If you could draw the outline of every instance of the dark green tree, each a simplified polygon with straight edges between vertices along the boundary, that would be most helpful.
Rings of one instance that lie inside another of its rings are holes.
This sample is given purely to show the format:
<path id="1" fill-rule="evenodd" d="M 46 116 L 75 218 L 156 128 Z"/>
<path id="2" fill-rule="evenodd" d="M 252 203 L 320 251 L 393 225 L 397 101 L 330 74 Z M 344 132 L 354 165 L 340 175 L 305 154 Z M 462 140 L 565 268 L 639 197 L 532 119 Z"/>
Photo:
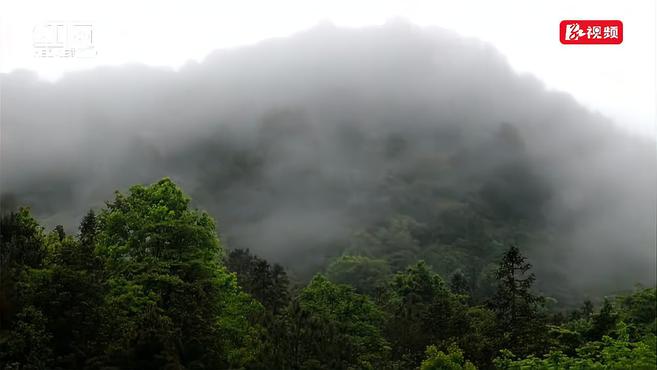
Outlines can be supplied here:
<path id="1" fill-rule="evenodd" d="M 639 288 L 629 295 L 617 298 L 617 305 L 619 308 L 619 315 L 621 320 L 628 324 L 628 329 L 632 339 L 641 338 L 649 334 L 657 335 L 657 288 Z"/>
<path id="2" fill-rule="evenodd" d="M 471 285 L 466 276 L 460 269 L 453 273 L 450 279 L 449 287 L 453 293 L 458 294 L 462 294 L 469 295 L 471 291 Z"/>
<path id="3" fill-rule="evenodd" d="M 502 348 L 506 348 L 519 355 L 525 355 L 531 353 L 542 353 L 545 349 L 546 333 L 545 318 L 541 313 L 540 309 L 544 301 L 542 297 L 533 293 L 531 289 L 536 276 L 530 272 L 532 266 L 521 253 L 517 246 L 512 245 L 503 256 L 496 273 L 497 285 L 497 291 L 488 303 L 495 314 Z"/>
<path id="4" fill-rule="evenodd" d="M 383 336 L 384 313 L 365 295 L 357 294 L 350 286 L 332 283 L 321 275 L 317 275 L 300 293 L 283 315 L 284 335 L 281 341 L 282 350 L 285 354 L 284 366 L 280 368 L 305 369 L 373 369 L 382 368 L 386 363 L 389 347 Z"/>
<path id="5" fill-rule="evenodd" d="M 98 327 L 103 299 L 103 284 L 98 277 L 99 271 L 88 267 L 87 261 L 96 257 L 86 254 L 77 240 L 68 235 L 61 238 L 60 230 L 56 229 L 46 237 L 47 248 L 50 252 L 47 264 L 41 269 L 32 271 L 22 288 L 25 296 L 26 303 L 41 311 L 46 319 L 45 327 L 52 336 L 52 356 L 53 366 L 70 369 L 82 369 L 87 359 L 92 357 L 98 353 Z"/>
<path id="6" fill-rule="evenodd" d="M 52 361 L 52 352 L 51 348 L 52 336 L 48 331 L 46 327 L 47 323 L 47 319 L 41 311 L 32 306 L 25 306 L 15 317 L 11 330 L 8 335 L 0 334 L 0 364 L 3 370 L 8 369 L 15 369 L 38 370 L 50 368 Z"/>
<path id="7" fill-rule="evenodd" d="M 44 243 L 43 229 L 31 215 L 27 208 L 22 208 L 17 212 L 4 215 L 0 218 L 0 332 L 7 329 L 13 315 L 20 310 L 19 303 L 19 291 L 17 285 L 18 281 L 25 276 L 29 269 L 42 267 L 47 253 Z"/>
<path id="8" fill-rule="evenodd" d="M 360 256 L 345 255 L 338 258 L 327 267 L 327 278 L 333 282 L 350 285 L 356 289 L 356 291 L 362 294 L 367 294 L 371 296 L 376 296 L 381 289 L 385 288 L 385 285 L 390 275 L 390 268 L 386 260 Z"/>
<path id="9" fill-rule="evenodd" d="M 608 335 L 615 329 L 619 320 L 619 316 L 614 307 L 611 300 L 607 298 L 605 298 L 604 302 L 599 311 L 591 316 L 591 327 L 586 334 L 587 340 L 600 340 L 603 336 Z"/>
<path id="10" fill-rule="evenodd" d="M 382 303 L 390 316 L 387 326 L 387 335 L 392 345 L 392 353 L 395 360 L 401 362 L 403 367 L 418 367 L 428 345 L 443 344 L 458 337 L 467 321 L 465 306 L 458 296 L 451 293 L 448 287 L 439 275 L 432 273 L 424 262 L 420 262 L 404 271 L 395 275 L 391 281 L 388 293 L 382 299 Z"/>
<path id="11" fill-rule="evenodd" d="M 289 280 L 283 267 L 278 264 L 270 265 L 268 261 L 252 254 L 247 250 L 236 249 L 230 252 L 227 259 L 226 266 L 229 270 L 236 273 L 239 285 L 248 293 L 261 303 L 264 307 L 274 314 L 279 313 L 289 302 Z"/>

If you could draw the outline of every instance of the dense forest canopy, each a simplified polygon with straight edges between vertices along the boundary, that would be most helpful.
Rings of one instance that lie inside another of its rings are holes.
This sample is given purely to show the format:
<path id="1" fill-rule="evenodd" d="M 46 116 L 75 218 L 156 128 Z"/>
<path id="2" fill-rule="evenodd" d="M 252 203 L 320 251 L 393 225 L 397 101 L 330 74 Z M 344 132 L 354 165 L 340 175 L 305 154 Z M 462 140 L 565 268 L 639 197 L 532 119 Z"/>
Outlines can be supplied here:
<path id="1" fill-rule="evenodd" d="M 168 175 L 191 193 L 194 202 L 214 215 L 230 248 L 250 249 L 307 279 L 347 250 L 389 261 L 393 272 L 421 258 L 444 275 L 460 270 L 474 279 L 480 279 L 504 244 L 523 243 L 543 278 L 536 282 L 541 289 L 565 303 L 571 294 L 595 296 L 655 282 L 656 154 L 654 140 L 631 137 L 600 115 L 582 108 L 567 94 L 549 91 L 534 77 L 516 74 L 492 46 L 439 29 L 423 29 L 400 21 L 354 31 L 323 25 L 288 38 L 269 40 L 253 46 L 214 52 L 201 63 L 190 62 L 177 72 L 141 66 L 111 67 L 68 74 L 56 83 L 43 82 L 25 71 L 2 75 L 2 175 L 0 182 L 4 211 L 27 205 L 49 227 L 61 224 L 70 232 L 88 207 L 100 207 L 107 194 L 135 183 L 149 183 Z"/>
<path id="2" fill-rule="evenodd" d="M 475 296 L 466 276 L 457 272 L 447 281 L 422 260 L 392 273 L 382 261 L 359 255 L 344 255 L 307 283 L 291 282 L 284 268 L 240 248 L 227 253 L 216 232 L 215 222 L 207 213 L 190 207 L 190 199 L 168 178 L 147 186 L 133 185 L 127 193 L 118 193 L 97 213 L 92 210 L 85 215 L 76 234 L 67 234 L 60 225 L 47 233 L 24 207 L 0 218 L 0 366 L 1 370 L 34 369 L 413 369 L 656 369 L 656 288 L 638 288 L 625 295 L 607 298 L 597 306 L 588 300 L 569 312 L 555 311 L 533 287 L 536 277 L 531 264 L 517 245 L 511 245 L 497 258 L 489 296 Z"/>

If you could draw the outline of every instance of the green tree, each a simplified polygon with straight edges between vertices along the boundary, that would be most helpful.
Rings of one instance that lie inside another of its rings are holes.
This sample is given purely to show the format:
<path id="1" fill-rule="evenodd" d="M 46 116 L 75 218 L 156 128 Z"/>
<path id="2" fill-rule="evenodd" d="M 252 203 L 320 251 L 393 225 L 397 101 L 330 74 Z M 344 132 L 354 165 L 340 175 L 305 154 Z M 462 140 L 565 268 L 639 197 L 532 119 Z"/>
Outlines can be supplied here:
<path id="1" fill-rule="evenodd" d="M 461 329 L 460 335 L 453 340 L 464 352 L 468 359 L 480 368 L 490 368 L 492 364 L 492 360 L 497 354 L 499 342 L 497 336 L 495 313 L 485 307 L 479 306 L 466 308 L 466 319 Z"/>
<path id="2" fill-rule="evenodd" d="M 621 320 L 628 324 L 628 328 L 631 338 L 640 338 L 651 333 L 657 336 L 657 288 L 653 288 L 637 289 L 631 294 L 624 296 L 618 298 L 619 315 Z"/>
<path id="3" fill-rule="evenodd" d="M 98 248 L 106 260 L 109 290 L 105 298 L 106 315 L 102 328 L 106 347 L 105 361 L 124 368 L 222 368 L 240 366 L 251 360 L 254 356 L 248 344 L 255 334 L 249 320 L 261 307 L 240 290 L 234 275 L 227 272 L 221 263 L 223 254 L 212 218 L 206 213 L 189 208 L 189 198 L 168 178 L 149 186 L 133 185 L 127 195 L 119 193 L 98 216 Z"/>
<path id="4" fill-rule="evenodd" d="M 388 220 L 384 225 L 373 229 L 356 233 L 353 239 L 352 244 L 348 250 L 348 254 L 355 255 L 375 256 L 385 258 L 393 270 L 400 270 L 415 262 L 420 251 L 420 243 L 418 236 L 423 226 L 412 218 L 407 216 L 399 215 L 395 215 Z"/>
<path id="5" fill-rule="evenodd" d="M 389 348 L 382 331 L 384 320 L 384 314 L 367 296 L 358 294 L 350 286 L 332 283 L 321 275 L 317 275 L 301 292 L 296 303 L 291 306 L 286 315 L 288 326 L 288 356 L 291 361 L 290 368 L 349 369 L 347 368 L 370 369 L 381 368 L 386 361 Z"/>
<path id="6" fill-rule="evenodd" d="M 13 323 L 11 331 L 6 335 L 0 334 L 0 364 L 3 370 L 18 369 L 35 370 L 48 369 L 52 361 L 52 355 L 51 346 L 52 336 L 46 328 L 47 320 L 45 316 L 37 309 L 32 306 L 26 306 L 17 314 Z"/>
<path id="7" fill-rule="evenodd" d="M 405 367 L 418 366 L 428 345 L 450 341 L 462 334 L 462 328 L 467 324 L 467 317 L 465 308 L 460 296 L 452 294 L 447 286 L 439 275 L 432 273 L 424 262 L 420 262 L 404 271 L 393 276 L 387 295 L 382 298 L 382 303 L 390 316 L 387 327 L 387 336 L 391 342 L 395 360 L 403 362 Z"/>
<path id="8" fill-rule="evenodd" d="M 496 314 L 496 319 L 502 347 L 510 349 L 514 353 L 523 355 L 535 352 L 540 354 L 546 346 L 546 332 L 545 319 L 539 310 L 543 303 L 542 297 L 535 295 L 531 290 L 536 277 L 530 271 L 532 266 L 520 252 L 513 244 L 503 256 L 496 273 L 497 283 L 497 291 L 488 304 Z"/>
<path id="9" fill-rule="evenodd" d="M 451 277 L 449 285 L 452 292 L 456 294 L 464 294 L 469 295 L 471 290 L 471 285 L 464 273 L 459 269 L 454 272 Z"/>
<path id="10" fill-rule="evenodd" d="M 653 370 L 657 368 L 657 347 L 654 335 L 649 335 L 644 340 L 637 342 L 629 342 L 627 336 L 616 339 L 606 336 L 601 341 L 591 342 L 577 350 L 577 354 L 572 357 L 559 351 L 552 351 L 544 356 L 529 355 L 525 358 L 518 359 L 509 351 L 502 351 L 502 355 L 494 360 L 497 369 L 522 370 L 551 370 L 555 369 L 576 370 L 585 369 L 608 370 L 634 369 L 641 370 Z"/>
<path id="11" fill-rule="evenodd" d="M 464 358 L 463 353 L 458 347 L 453 345 L 448 348 L 448 352 L 446 353 L 439 351 L 437 347 L 433 345 L 426 348 L 426 357 L 422 362 L 420 366 L 420 370 L 476 370 L 475 366 Z"/>
<path id="12" fill-rule="evenodd" d="M 46 318 L 45 327 L 52 338 L 52 360 L 54 366 L 69 369 L 82 369 L 87 359 L 92 357 L 98 353 L 98 327 L 104 290 L 98 266 L 88 265 L 89 261 L 93 261 L 96 256 L 87 253 L 77 240 L 70 236 L 62 235 L 57 228 L 46 237 L 46 247 L 50 253 L 43 268 L 32 270 L 22 286 L 25 303 L 41 311 Z"/>
<path id="13" fill-rule="evenodd" d="M 616 312 L 610 299 L 605 298 L 604 302 L 598 313 L 593 314 L 591 317 L 591 326 L 586 335 L 587 339 L 592 340 L 600 340 L 604 335 L 609 335 L 616 326 L 619 320 L 619 314 Z"/>
<path id="14" fill-rule="evenodd" d="M 229 270 L 236 273 L 239 285 L 248 293 L 261 303 L 264 307 L 274 314 L 279 313 L 289 302 L 289 280 L 283 267 L 278 264 L 271 265 L 265 260 L 252 254 L 247 250 L 236 249 L 230 252 L 227 259 L 226 265 Z"/>
<path id="15" fill-rule="evenodd" d="M 31 215 L 28 208 L 22 208 L 17 212 L 4 215 L 0 218 L 0 364 L 5 364 L 9 368 L 43 369 L 50 364 L 52 360 L 51 351 L 52 337 L 47 328 L 47 318 L 38 308 L 31 305 L 31 296 L 29 291 L 34 273 L 39 271 L 47 261 L 47 250 L 43 229 Z"/>
<path id="16" fill-rule="evenodd" d="M 376 259 L 363 256 L 343 255 L 335 260 L 328 266 L 326 274 L 328 279 L 337 283 L 350 285 L 355 288 L 358 293 L 374 296 L 382 289 L 384 288 L 390 274 L 390 268 L 387 262 L 383 259 Z"/>
<path id="17" fill-rule="evenodd" d="M 0 218 L 0 332 L 8 327 L 11 317 L 19 310 L 17 306 L 18 292 L 16 284 L 23 274 L 31 268 L 38 268 L 42 266 L 47 253 L 44 243 L 43 229 L 30 214 L 29 209 L 23 208 L 17 212 L 4 215 Z"/>

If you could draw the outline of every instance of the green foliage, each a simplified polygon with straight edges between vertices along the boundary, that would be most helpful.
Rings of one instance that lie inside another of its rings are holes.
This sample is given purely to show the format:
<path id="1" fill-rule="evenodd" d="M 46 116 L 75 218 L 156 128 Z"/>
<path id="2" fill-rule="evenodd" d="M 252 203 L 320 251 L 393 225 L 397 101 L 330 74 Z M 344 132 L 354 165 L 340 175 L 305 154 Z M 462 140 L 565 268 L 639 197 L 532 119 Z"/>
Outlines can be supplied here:
<path id="1" fill-rule="evenodd" d="M 47 254 L 47 250 L 44 242 L 45 236 L 42 228 L 30 214 L 28 208 L 22 208 L 18 212 L 4 215 L 0 218 L 0 331 L 5 327 L 14 310 L 15 301 L 17 297 L 16 284 L 21 275 L 31 268 L 38 268 L 42 266 Z"/>
<path id="2" fill-rule="evenodd" d="M 47 318 L 39 310 L 31 306 L 26 306 L 17 314 L 11 330 L 8 335 L 2 334 L 0 337 L 0 365 L 3 365 L 2 370 L 25 369 L 35 370 L 48 368 L 52 360 L 52 354 L 51 347 L 52 335 L 46 330 Z"/>
<path id="3" fill-rule="evenodd" d="M 602 307 L 598 313 L 592 315 L 591 320 L 591 326 L 586 335 L 589 340 L 600 340 L 604 335 L 609 335 L 616 326 L 619 319 L 618 314 L 609 299 L 605 299 Z"/>
<path id="4" fill-rule="evenodd" d="M 549 326 L 549 345 L 552 351 L 560 351 L 568 355 L 572 355 L 575 353 L 575 349 L 579 347 L 585 343 L 585 339 L 580 331 L 570 329 L 564 326 Z"/>
<path id="5" fill-rule="evenodd" d="M 437 347 L 432 345 L 427 348 L 426 353 L 426 359 L 421 362 L 420 370 L 476 370 L 475 366 L 464 358 L 463 353 L 457 346 L 450 346 L 447 353 L 438 350 Z"/>
<path id="6" fill-rule="evenodd" d="M 638 342 L 630 342 L 625 339 L 615 339 L 605 336 L 601 342 L 592 342 L 578 349 L 576 356 L 569 356 L 560 351 L 553 351 L 540 358 L 533 355 L 523 359 L 516 359 L 510 351 L 502 351 L 502 356 L 494 360 L 497 369 L 522 370 L 537 370 L 568 369 L 574 370 L 585 369 L 610 369 L 617 370 L 632 369 L 645 370 L 657 368 L 655 336 L 651 335 Z"/>
<path id="7" fill-rule="evenodd" d="M 299 294 L 286 309 L 272 319 L 266 326 L 266 332 L 262 342 L 264 356 L 258 363 L 252 364 L 251 368 L 266 369 L 376 369 L 385 367 L 389 348 L 381 330 L 385 316 L 376 305 L 366 296 L 358 294 L 350 287 L 333 283 L 318 274 Z"/>
<path id="8" fill-rule="evenodd" d="M 338 283 L 350 285 L 355 288 L 357 292 L 374 296 L 382 289 L 390 274 L 390 269 L 388 264 L 385 260 L 372 258 L 361 256 L 343 255 L 331 263 L 327 268 L 326 274 L 329 280 Z"/>
<path id="9" fill-rule="evenodd" d="M 44 368 L 51 366 L 70 369 L 118 367 L 123 369 L 200 368 L 241 367 L 255 359 L 258 349 L 253 340 L 259 329 L 252 324 L 252 318 L 259 315 L 263 307 L 239 288 L 236 277 L 222 267 L 223 252 L 216 234 L 214 221 L 205 213 L 189 209 L 189 199 L 168 178 L 150 186 L 133 186 L 126 195 L 120 193 L 96 216 L 92 210 L 83 218 L 78 239 L 66 235 L 60 226 L 47 236 L 25 209 L 3 218 L 2 231 L 3 272 L 9 271 L 10 280 L 3 279 L 3 301 L 3 327 L 0 331 L 0 357 L 4 368 Z"/>
<path id="10" fill-rule="evenodd" d="M 645 335 L 650 334 L 657 335 L 657 305 L 654 303 L 657 302 L 656 288 L 648 288 L 644 289 L 638 289 L 630 295 L 622 296 L 617 299 L 617 304 L 619 311 L 619 319 L 627 324 L 632 338 L 640 338 Z"/>
<path id="11" fill-rule="evenodd" d="M 235 276 L 228 273 L 221 265 L 222 252 L 213 221 L 206 213 L 188 209 L 189 200 L 176 185 L 166 179 L 147 187 L 134 185 L 127 196 L 117 192 L 115 199 L 98 216 L 99 231 L 98 238 L 99 250 L 106 257 L 110 289 L 104 300 L 115 316 L 104 327 L 109 361 L 125 366 L 139 361 L 151 361 L 149 366 L 156 368 L 168 366 L 203 367 L 235 366 L 249 361 L 253 354 L 241 349 L 253 334 L 249 319 L 259 308 L 238 287 Z M 142 369 L 147 365 L 137 362 Z"/>
<path id="12" fill-rule="evenodd" d="M 502 348 L 507 348 L 518 354 L 542 353 L 546 345 L 546 328 L 545 318 L 541 313 L 540 309 L 543 303 L 543 298 L 534 294 L 531 289 L 535 279 L 534 273 L 530 273 L 531 266 L 516 246 L 511 246 L 501 260 L 496 276 L 498 281 L 496 294 L 491 298 L 489 305 L 496 315 L 498 330 L 501 340 Z"/>
<path id="13" fill-rule="evenodd" d="M 366 296 L 358 294 L 349 286 L 333 283 L 318 274 L 301 292 L 298 299 L 299 308 L 309 315 L 308 319 L 329 327 L 332 333 L 327 336 L 328 341 L 327 346 L 335 350 L 322 353 L 314 353 L 319 362 L 330 368 L 379 368 L 386 358 L 389 348 L 381 329 L 385 319 L 383 312 Z"/>
<path id="14" fill-rule="evenodd" d="M 504 255 L 496 269 L 489 256 L 503 247 L 501 241 L 488 244 L 491 222 L 471 213 L 442 214 L 435 230 L 408 217 L 398 217 L 358 236 L 351 252 L 336 259 L 326 268 L 328 278 L 318 274 L 294 296 L 290 293 L 285 269 L 239 248 L 225 256 L 213 219 L 203 212 L 189 208 L 190 199 L 169 179 L 147 186 L 132 186 L 126 194 L 120 193 L 99 212 L 90 211 L 81 222 L 78 236 L 67 235 L 61 226 L 46 234 L 26 208 L 0 218 L 0 370 L 37 369 L 254 369 L 472 369 L 478 368 L 528 369 L 655 369 L 655 288 L 638 289 L 627 295 L 607 298 L 599 308 L 589 301 L 568 316 L 553 311 L 532 289 L 535 278 L 526 259 L 514 245 Z M 444 228 L 450 221 L 458 231 L 469 230 L 470 238 L 460 238 Z M 391 141 L 391 156 L 401 155 L 405 146 Z M 431 256 L 432 263 L 419 262 L 405 267 L 422 255 Z M 432 268 L 437 267 L 451 276 L 448 284 Z M 478 248 L 480 255 L 473 257 L 464 252 Z M 476 305 L 486 297 L 487 305 Z"/>
<path id="15" fill-rule="evenodd" d="M 410 217 L 398 215 L 392 218 L 384 225 L 375 229 L 363 231 L 356 234 L 352 245 L 348 253 L 354 255 L 377 256 L 385 256 L 385 258 L 394 270 L 402 269 L 415 261 L 420 251 L 420 242 L 418 238 L 418 233 L 423 226 Z"/>
<path id="16" fill-rule="evenodd" d="M 471 290 L 471 285 L 465 275 L 461 270 L 456 270 L 452 275 L 449 282 L 449 286 L 452 292 L 456 294 L 469 294 Z"/>
<path id="17" fill-rule="evenodd" d="M 550 352 L 542 357 L 532 354 L 524 358 L 516 358 L 510 351 L 506 351 L 494 361 L 499 368 L 510 369 L 651 369 L 657 368 L 657 360 L 655 356 L 655 335 L 651 331 L 654 319 L 651 315 L 657 302 L 654 296 L 654 288 L 637 290 L 629 295 L 618 297 L 614 300 L 607 298 L 597 312 L 586 302 L 579 314 L 561 326 L 550 326 Z M 625 324 L 625 318 L 632 324 Z M 595 338 L 588 342 L 586 338 Z"/>
<path id="18" fill-rule="evenodd" d="M 45 257 L 47 252 L 43 243 L 43 229 L 31 215 L 28 208 L 22 208 L 16 213 L 12 213 L 2 216 L 0 227 L 0 253 L 3 272 L 7 268 L 16 268 L 24 267 L 37 268 L 41 266 Z"/>
<path id="19" fill-rule="evenodd" d="M 279 313 L 289 302 L 289 293 L 288 291 L 289 281 L 286 273 L 282 266 L 275 264 L 272 266 L 265 260 L 253 255 L 247 250 L 236 249 L 230 252 L 226 262 L 227 268 L 231 271 L 236 273 L 240 287 L 244 290 L 264 306 L 267 310 L 273 314 Z"/>
<path id="20" fill-rule="evenodd" d="M 107 204 L 107 208 L 102 210 L 98 218 L 100 229 L 98 240 L 102 253 L 108 256 L 112 269 L 120 273 L 126 267 L 134 264 L 155 262 L 159 259 L 175 262 L 187 259 L 194 268 L 207 269 L 218 265 L 223 252 L 219 245 L 213 220 L 207 213 L 188 209 L 189 199 L 169 178 L 147 187 L 139 185 L 130 188 L 129 196 L 117 192 L 114 201 Z M 199 264 L 202 259 L 205 263 Z"/>
<path id="21" fill-rule="evenodd" d="M 460 348 L 467 354 L 467 358 L 481 368 L 490 368 L 493 359 L 497 353 L 500 345 L 496 319 L 494 312 L 485 307 L 478 306 L 467 308 L 465 322 L 461 328 L 460 334 L 454 339 Z"/>
<path id="22" fill-rule="evenodd" d="M 393 348 L 393 358 L 410 366 L 417 366 L 421 359 L 425 348 L 432 343 L 440 343 L 459 336 L 462 328 L 466 321 L 466 309 L 459 296 L 452 294 L 440 276 L 431 272 L 425 262 L 420 262 L 405 271 L 397 274 L 392 278 L 388 294 L 383 299 L 383 305 L 390 316 L 387 327 L 387 332 Z"/>

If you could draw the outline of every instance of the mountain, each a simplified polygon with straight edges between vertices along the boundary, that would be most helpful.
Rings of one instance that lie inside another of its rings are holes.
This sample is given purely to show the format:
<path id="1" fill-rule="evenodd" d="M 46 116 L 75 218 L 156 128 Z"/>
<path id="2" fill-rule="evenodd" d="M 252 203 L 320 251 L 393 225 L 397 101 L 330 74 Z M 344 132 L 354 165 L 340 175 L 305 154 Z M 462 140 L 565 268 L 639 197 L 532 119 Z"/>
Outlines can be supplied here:
<path id="1" fill-rule="evenodd" d="M 345 30 L 325 24 L 287 38 L 272 39 L 251 46 L 214 52 L 200 63 L 190 62 L 178 71 L 135 65 L 108 67 L 68 74 L 55 83 L 42 81 L 26 70 L 1 75 L 2 134 L 0 187 L 4 211 L 25 204 L 48 225 L 64 224 L 71 231 L 91 205 L 97 207 L 116 190 L 168 176 L 189 192 L 196 205 L 217 217 L 222 235 L 228 247 L 250 249 L 271 260 L 280 262 L 304 278 L 321 269 L 344 252 L 388 259 L 394 270 L 423 258 L 444 276 L 466 269 L 472 280 L 481 280 L 508 244 L 519 243 L 536 266 L 539 288 L 565 302 L 571 294 L 590 295 L 626 289 L 636 283 L 655 284 L 656 155 L 655 140 L 631 136 L 604 116 L 580 106 L 568 93 L 550 91 L 534 76 L 516 74 L 494 46 L 438 28 L 421 28 L 397 21 L 378 27 Z"/>

